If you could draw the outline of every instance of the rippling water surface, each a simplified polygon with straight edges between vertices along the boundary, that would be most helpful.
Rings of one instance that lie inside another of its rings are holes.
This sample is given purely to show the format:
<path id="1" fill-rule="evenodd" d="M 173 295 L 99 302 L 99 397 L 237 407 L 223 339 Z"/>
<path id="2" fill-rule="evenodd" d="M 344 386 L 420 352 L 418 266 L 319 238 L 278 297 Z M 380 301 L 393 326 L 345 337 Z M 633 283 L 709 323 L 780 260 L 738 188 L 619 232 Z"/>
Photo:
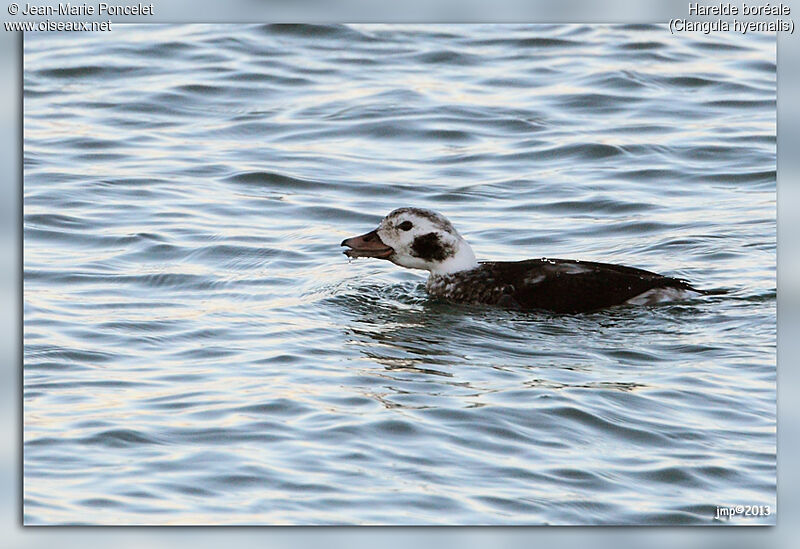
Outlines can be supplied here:
<path id="1" fill-rule="evenodd" d="M 27 33 L 24 43 L 24 510 L 26 524 L 582 524 L 713 523 L 717 505 L 771 505 L 772 515 L 731 522 L 775 522 L 775 246 L 775 36 L 721 34 L 671 36 L 666 27 L 562 25 L 516 26 L 117 26 L 109 33 Z M 372 229 L 387 211 L 409 204 L 443 211 L 483 258 L 511 260 L 545 256 L 617 262 L 689 279 L 702 288 L 727 289 L 729 294 L 669 305 L 619 308 L 573 316 L 452 305 L 427 298 L 422 275 L 376 260 L 347 261 L 338 247 L 341 239 Z"/>

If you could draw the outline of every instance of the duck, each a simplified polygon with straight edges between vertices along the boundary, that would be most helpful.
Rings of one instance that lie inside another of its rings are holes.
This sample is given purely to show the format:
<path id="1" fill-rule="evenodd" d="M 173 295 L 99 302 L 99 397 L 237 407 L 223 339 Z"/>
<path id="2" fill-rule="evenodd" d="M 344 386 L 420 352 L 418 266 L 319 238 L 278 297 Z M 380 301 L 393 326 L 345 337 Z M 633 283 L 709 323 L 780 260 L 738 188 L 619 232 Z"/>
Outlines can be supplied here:
<path id="1" fill-rule="evenodd" d="M 472 248 L 444 215 L 431 210 L 412 207 L 403 207 L 392 211 L 382 219 L 378 227 L 370 232 L 343 240 L 340 245 L 347 248 L 343 253 L 350 258 L 375 258 L 388 261 L 402 267 L 429 271 L 425 287 L 429 295 L 456 303 L 493 306 L 521 310 L 542 310 L 557 313 L 585 313 L 620 305 L 649 305 L 689 298 L 711 292 L 696 289 L 686 280 L 622 265 L 568 259 L 542 258 L 517 261 L 478 261 Z"/>

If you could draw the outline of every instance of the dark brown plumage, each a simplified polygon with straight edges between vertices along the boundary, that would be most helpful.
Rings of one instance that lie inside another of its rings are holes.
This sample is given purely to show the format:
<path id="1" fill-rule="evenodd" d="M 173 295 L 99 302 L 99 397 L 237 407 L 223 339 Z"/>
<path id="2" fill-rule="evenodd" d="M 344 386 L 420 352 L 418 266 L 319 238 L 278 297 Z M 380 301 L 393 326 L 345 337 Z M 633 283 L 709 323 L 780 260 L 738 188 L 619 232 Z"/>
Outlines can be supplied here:
<path id="1" fill-rule="evenodd" d="M 671 288 L 701 293 L 686 281 L 653 273 L 645 270 L 617 265 L 573 260 L 543 258 L 514 262 L 483 262 L 476 269 L 445 275 L 431 275 L 426 288 L 432 295 L 463 303 L 490 304 L 519 309 L 540 309 L 563 313 L 574 313 L 591 311 L 623 303 L 650 290 Z"/>

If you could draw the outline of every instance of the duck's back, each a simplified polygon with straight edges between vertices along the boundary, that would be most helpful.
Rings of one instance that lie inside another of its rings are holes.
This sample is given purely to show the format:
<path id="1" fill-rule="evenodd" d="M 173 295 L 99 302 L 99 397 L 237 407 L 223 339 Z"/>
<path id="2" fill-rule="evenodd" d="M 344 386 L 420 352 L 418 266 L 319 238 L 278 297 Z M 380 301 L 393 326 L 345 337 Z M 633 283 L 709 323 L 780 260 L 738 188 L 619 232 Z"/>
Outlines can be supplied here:
<path id="1" fill-rule="evenodd" d="M 657 289 L 672 289 L 686 291 L 696 291 L 685 281 L 634 268 L 611 264 L 569 260 L 541 258 L 515 262 L 483 262 L 475 269 L 448 275 L 432 275 L 427 284 L 428 291 L 433 295 L 460 302 L 496 305 L 525 309 L 542 309 L 557 312 L 571 313 L 590 311 L 624 303 L 633 298 Z"/>

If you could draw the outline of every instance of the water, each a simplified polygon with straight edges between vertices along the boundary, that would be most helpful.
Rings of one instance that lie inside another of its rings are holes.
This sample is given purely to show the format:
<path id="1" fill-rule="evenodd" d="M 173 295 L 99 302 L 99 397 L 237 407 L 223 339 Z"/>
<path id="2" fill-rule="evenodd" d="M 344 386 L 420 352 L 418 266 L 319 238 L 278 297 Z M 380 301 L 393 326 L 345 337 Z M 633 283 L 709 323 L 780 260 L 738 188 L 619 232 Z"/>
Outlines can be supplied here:
<path id="1" fill-rule="evenodd" d="M 775 523 L 776 148 L 774 35 L 670 35 L 665 27 L 647 25 L 433 26 L 116 26 L 111 33 L 28 33 L 24 41 L 24 518 L 28 524 L 714 524 L 717 505 L 770 505 L 769 517 L 735 517 L 730 523 Z M 343 238 L 371 230 L 385 213 L 399 206 L 429 207 L 446 213 L 482 259 L 511 260 L 545 256 L 616 262 L 689 279 L 700 288 L 727 289 L 729 294 L 652 307 L 624 307 L 574 316 L 452 305 L 427 298 L 422 275 L 378 260 L 347 261 L 338 244 Z"/>

